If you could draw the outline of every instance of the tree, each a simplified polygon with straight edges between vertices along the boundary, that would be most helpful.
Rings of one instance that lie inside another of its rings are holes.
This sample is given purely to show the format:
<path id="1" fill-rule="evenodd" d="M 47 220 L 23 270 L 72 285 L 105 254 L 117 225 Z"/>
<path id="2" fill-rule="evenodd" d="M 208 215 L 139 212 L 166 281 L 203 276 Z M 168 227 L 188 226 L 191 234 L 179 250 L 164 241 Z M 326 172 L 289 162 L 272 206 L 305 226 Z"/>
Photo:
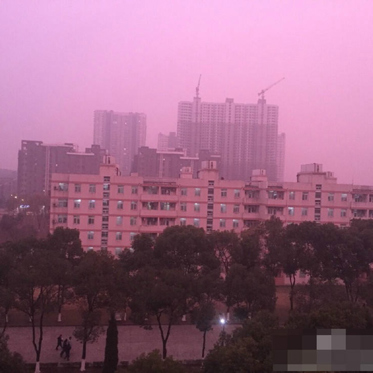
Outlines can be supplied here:
<path id="1" fill-rule="evenodd" d="M 236 314 L 243 318 L 253 317 L 259 310 L 266 310 L 273 311 L 276 303 L 276 292 L 274 279 L 264 268 L 256 267 L 249 269 L 239 264 L 234 264 L 231 268 L 226 278 L 227 290 L 228 288 L 231 293 L 232 304 L 236 306 Z"/>
<path id="2" fill-rule="evenodd" d="M 114 315 L 112 313 L 107 330 L 107 333 L 105 349 L 105 357 L 104 362 L 103 369 L 102 373 L 114 373 L 116 372 L 119 359 L 118 358 L 118 332 L 116 320 Z"/>
<path id="3" fill-rule="evenodd" d="M 176 361 L 171 357 L 168 357 L 162 360 L 159 350 L 155 350 L 146 355 L 142 354 L 129 365 L 128 370 L 129 373 L 145 373 L 143 372 L 152 373 L 185 373 L 186 371 L 182 364 L 180 362 Z"/>
<path id="4" fill-rule="evenodd" d="M 278 319 L 269 312 L 259 312 L 254 318 L 245 322 L 242 327 L 235 330 L 232 336 L 223 334 L 212 350 L 208 354 L 204 362 L 203 373 L 209 373 L 252 372 L 272 372 L 272 366 L 271 352 L 272 348 L 272 334 L 274 330 L 278 328 Z"/>
<path id="5" fill-rule="evenodd" d="M 13 252 L 17 259 L 16 264 L 12 269 L 11 274 L 12 283 L 11 286 L 15 298 L 14 307 L 28 315 L 31 323 L 32 333 L 32 342 L 36 356 L 36 363 L 35 372 L 40 373 L 40 360 L 42 348 L 44 325 L 44 318 L 46 314 L 52 311 L 55 304 L 55 279 L 54 279 L 56 260 L 56 256 L 51 255 L 46 248 L 46 241 L 34 239 L 14 244 L 13 248 Z"/>
<path id="6" fill-rule="evenodd" d="M 73 298 L 72 281 L 73 277 L 73 273 L 82 258 L 83 250 L 79 236 L 79 230 L 73 229 L 58 227 L 50 236 L 49 234 L 47 241 L 49 250 L 58 256 L 59 263 L 55 269 L 56 273 L 55 273 L 57 292 L 58 322 L 62 322 L 62 308 L 65 303 Z"/>
<path id="7" fill-rule="evenodd" d="M 199 302 L 197 306 L 193 309 L 192 314 L 192 320 L 196 325 L 197 329 L 203 333 L 202 352 L 202 359 L 205 355 L 206 337 L 207 332 L 212 330 L 213 322 L 215 318 L 216 312 L 214 304 L 212 301 L 202 301 L 204 302 Z"/>
<path id="8" fill-rule="evenodd" d="M 5 337 L 0 337 L 0 372 L 5 373 L 27 373 L 28 371 L 27 367 L 20 354 L 16 353 L 11 353 L 8 348 L 7 341 Z"/>
<path id="9" fill-rule="evenodd" d="M 132 287 L 136 289 L 131 298 L 130 306 L 132 313 L 132 319 L 145 326 L 149 316 L 155 316 L 162 341 L 162 354 L 165 359 L 167 355 L 167 344 L 172 326 L 184 315 L 191 311 L 196 303 L 198 298 L 197 293 L 198 285 L 204 276 L 209 276 L 213 272 L 218 274 L 219 263 L 216 258 L 203 230 L 190 226 L 183 227 L 176 226 L 168 228 L 157 238 L 153 250 L 153 243 L 147 235 L 140 235 L 135 238 L 133 245 L 133 252 L 129 252 L 121 258 L 126 264 L 127 268 L 131 268 L 131 279 Z"/>
<path id="10" fill-rule="evenodd" d="M 103 331 L 103 329 L 100 325 L 101 319 L 101 309 L 107 307 L 110 302 L 109 293 L 110 295 L 110 289 L 113 285 L 114 258 L 105 251 L 94 252 L 96 251 L 88 251 L 82 258 L 74 273 L 74 289 L 78 302 L 82 319 L 82 324 L 76 327 L 74 331 L 75 338 L 82 343 L 81 371 L 85 371 L 85 364 L 87 344 L 95 342 Z"/>

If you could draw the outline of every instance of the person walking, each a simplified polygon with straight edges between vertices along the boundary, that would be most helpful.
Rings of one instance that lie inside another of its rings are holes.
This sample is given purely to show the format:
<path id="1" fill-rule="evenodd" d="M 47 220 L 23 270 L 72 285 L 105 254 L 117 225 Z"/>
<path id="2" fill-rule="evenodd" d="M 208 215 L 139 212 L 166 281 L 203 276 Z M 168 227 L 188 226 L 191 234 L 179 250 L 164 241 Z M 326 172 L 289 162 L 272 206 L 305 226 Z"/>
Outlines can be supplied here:
<path id="1" fill-rule="evenodd" d="M 59 335 L 57 339 L 57 344 L 56 349 L 57 351 L 60 346 L 62 350 L 62 347 L 63 349 L 62 342 L 63 340 L 62 335 Z"/>
<path id="2" fill-rule="evenodd" d="M 67 347 L 68 343 L 69 343 L 67 338 L 66 338 L 63 343 L 62 348 L 62 350 L 60 354 L 60 357 L 65 357 L 63 356 L 64 354 L 66 359 L 67 350 Z"/>
<path id="3" fill-rule="evenodd" d="M 71 338 L 70 336 L 66 346 L 66 360 L 69 361 L 70 357 L 70 352 L 72 347 L 71 342 Z"/>

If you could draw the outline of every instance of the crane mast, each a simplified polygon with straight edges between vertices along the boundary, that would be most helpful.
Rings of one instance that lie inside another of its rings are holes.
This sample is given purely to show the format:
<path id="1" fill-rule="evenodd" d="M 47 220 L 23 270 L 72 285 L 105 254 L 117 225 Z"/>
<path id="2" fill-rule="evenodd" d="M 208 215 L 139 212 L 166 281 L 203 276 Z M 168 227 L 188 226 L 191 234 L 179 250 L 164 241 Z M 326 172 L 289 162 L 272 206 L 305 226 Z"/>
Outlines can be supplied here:
<path id="1" fill-rule="evenodd" d="M 199 90 L 201 78 L 201 74 L 200 73 L 198 84 L 196 88 L 196 98 L 199 98 Z"/>
<path id="2" fill-rule="evenodd" d="M 263 100 L 265 99 L 264 95 L 269 89 L 278 84 L 286 78 L 284 77 L 282 78 L 269 86 L 258 93 L 258 96 L 261 96 L 262 101 Z"/>

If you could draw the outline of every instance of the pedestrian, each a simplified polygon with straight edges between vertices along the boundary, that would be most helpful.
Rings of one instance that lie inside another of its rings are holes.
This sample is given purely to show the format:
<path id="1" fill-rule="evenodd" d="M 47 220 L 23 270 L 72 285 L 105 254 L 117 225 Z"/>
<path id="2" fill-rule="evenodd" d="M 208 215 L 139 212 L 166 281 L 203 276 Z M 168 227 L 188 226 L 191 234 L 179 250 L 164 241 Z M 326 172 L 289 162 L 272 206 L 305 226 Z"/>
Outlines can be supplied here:
<path id="1" fill-rule="evenodd" d="M 70 357 L 70 352 L 72 347 L 71 344 L 71 338 L 70 336 L 66 346 L 66 360 L 69 361 Z"/>
<path id="2" fill-rule="evenodd" d="M 62 350 L 60 354 L 60 357 L 65 357 L 63 356 L 64 354 L 66 359 L 67 350 L 67 347 L 68 343 L 69 343 L 67 338 L 66 338 L 63 343 L 62 348 Z"/>
<path id="3" fill-rule="evenodd" d="M 57 339 L 57 345 L 56 349 L 57 351 L 60 346 L 61 348 L 62 350 L 63 345 L 62 347 L 62 342 L 63 340 L 62 335 L 59 335 Z"/>

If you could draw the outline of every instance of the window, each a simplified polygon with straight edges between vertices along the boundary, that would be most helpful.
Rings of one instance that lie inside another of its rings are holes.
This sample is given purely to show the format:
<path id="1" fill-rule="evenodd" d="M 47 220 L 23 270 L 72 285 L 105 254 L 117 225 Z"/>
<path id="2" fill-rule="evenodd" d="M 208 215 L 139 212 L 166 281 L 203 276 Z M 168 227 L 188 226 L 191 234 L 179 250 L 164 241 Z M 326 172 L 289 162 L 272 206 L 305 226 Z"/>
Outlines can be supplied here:
<path id="1" fill-rule="evenodd" d="M 237 205 L 234 205 L 233 208 L 233 213 L 239 213 L 239 207 L 241 206 Z"/>
<path id="2" fill-rule="evenodd" d="M 81 203 L 81 199 L 78 199 L 74 200 L 74 208 L 80 208 Z"/>
<path id="3" fill-rule="evenodd" d="M 107 231 L 108 227 L 108 223 L 102 223 L 102 229 L 106 229 Z"/>
<path id="4" fill-rule="evenodd" d="M 110 184 L 108 183 L 104 183 L 103 186 L 103 190 L 105 191 L 109 191 L 110 189 Z"/>
<path id="5" fill-rule="evenodd" d="M 58 199 L 58 203 L 57 206 L 60 207 L 67 207 L 68 205 L 68 200 L 66 199 Z"/>
<path id="6" fill-rule="evenodd" d="M 107 232 L 103 231 L 101 233 L 101 237 L 104 238 L 108 238 L 108 232 L 106 231 Z"/>
<path id="7" fill-rule="evenodd" d="M 222 213 L 226 213 L 227 209 L 226 204 L 220 204 L 220 210 Z"/>
<path id="8" fill-rule="evenodd" d="M 208 195 L 214 195 L 214 188 L 208 188 Z"/>
<path id="9" fill-rule="evenodd" d="M 176 193 L 176 188 L 174 187 L 161 187 L 161 194 L 164 195 L 175 195 Z"/>
<path id="10" fill-rule="evenodd" d="M 109 198 L 110 194 L 109 192 L 103 192 L 103 198 Z"/>
<path id="11" fill-rule="evenodd" d="M 58 190 L 61 191 L 67 191 L 68 189 L 68 184 L 66 183 L 59 183 L 58 186 Z"/>
<path id="12" fill-rule="evenodd" d="M 307 216 L 308 214 L 308 208 L 302 208 L 301 213 L 302 216 Z"/>
<path id="13" fill-rule="evenodd" d="M 87 239 L 90 240 L 94 239 L 94 232 L 92 231 L 88 231 L 87 234 Z"/>
<path id="14" fill-rule="evenodd" d="M 288 207 L 288 215 L 290 216 L 294 216 L 294 207 Z"/>
<path id="15" fill-rule="evenodd" d="M 89 209 L 94 209 L 95 207 L 95 200 L 90 200 L 89 203 Z"/>
<path id="16" fill-rule="evenodd" d="M 235 198 L 239 198 L 240 196 L 240 190 L 236 189 L 234 191 L 234 196 Z"/>
<path id="17" fill-rule="evenodd" d="M 107 199 L 103 199 L 103 207 L 109 207 L 109 200 Z"/>
<path id="18" fill-rule="evenodd" d="M 135 226 L 137 224 L 137 220 L 136 217 L 131 217 L 130 220 L 130 224 L 131 226 Z"/>
<path id="19" fill-rule="evenodd" d="M 108 214 L 109 213 L 109 209 L 107 208 L 103 208 L 102 213 L 104 214 Z"/>
<path id="20" fill-rule="evenodd" d="M 163 226 L 171 226 L 175 225 L 175 219 L 173 218 L 160 218 L 160 225 Z"/>
<path id="21" fill-rule="evenodd" d="M 107 216 L 102 216 L 102 222 L 108 222 L 109 221 L 109 217 Z"/>
<path id="22" fill-rule="evenodd" d="M 123 201 L 117 201 L 117 209 L 123 209 Z"/>
<path id="23" fill-rule="evenodd" d="M 283 200 L 284 198 L 284 192 L 275 190 L 269 190 L 268 193 L 268 198 L 271 199 L 279 199 Z"/>
<path id="24" fill-rule="evenodd" d="M 316 206 L 321 206 L 321 201 L 320 200 L 316 200 L 315 203 Z"/>
<path id="25" fill-rule="evenodd" d="M 308 192 L 303 192 L 302 195 L 302 200 L 304 201 L 308 200 Z"/>
<path id="26" fill-rule="evenodd" d="M 322 189 L 322 185 L 320 184 L 316 184 L 316 190 L 321 190 Z"/>
<path id="27" fill-rule="evenodd" d="M 133 241 L 136 235 L 136 233 L 132 232 L 130 232 L 130 242 L 134 242 Z"/>
<path id="28" fill-rule="evenodd" d="M 341 201 L 345 202 L 346 200 L 347 202 L 347 193 L 342 193 L 341 196 Z"/>
<path id="29" fill-rule="evenodd" d="M 89 184 L 89 192 L 91 193 L 95 193 L 96 191 L 96 185 L 94 184 Z"/>
<path id="30" fill-rule="evenodd" d="M 75 184 L 75 189 L 74 187 L 75 192 L 81 192 L 81 184 Z"/>
<path id="31" fill-rule="evenodd" d="M 86 249 L 89 251 L 93 250 L 93 248 L 94 247 L 90 246 Z"/>
<path id="32" fill-rule="evenodd" d="M 315 198 L 319 198 L 317 199 L 321 198 L 321 192 L 315 192 Z"/>
<path id="33" fill-rule="evenodd" d="M 239 221 L 235 219 L 233 219 L 233 228 L 239 228 Z"/>
<path id="34" fill-rule="evenodd" d="M 73 224 L 77 224 L 76 225 L 80 224 L 80 217 L 79 215 L 75 215 L 73 218 Z"/>
<path id="35" fill-rule="evenodd" d="M 58 215 L 58 223 L 67 223 L 67 215 Z"/>
<path id="36" fill-rule="evenodd" d="M 328 201 L 334 201 L 334 193 L 329 193 L 328 196 Z"/>
<path id="37" fill-rule="evenodd" d="M 254 190 L 245 190 L 245 197 L 248 198 L 258 198 L 259 194 L 259 192 Z"/>
<path id="38" fill-rule="evenodd" d="M 320 214 L 321 212 L 321 208 L 315 208 L 315 214 Z"/>
<path id="39" fill-rule="evenodd" d="M 187 188 L 181 188 L 181 194 L 182 196 L 186 196 L 187 194 Z"/>
<path id="40" fill-rule="evenodd" d="M 226 220 L 224 219 L 220 219 L 220 225 L 219 223 L 220 228 L 225 228 L 226 226 Z"/>
<path id="41" fill-rule="evenodd" d="M 176 206 L 176 203 L 168 202 L 160 202 L 160 209 L 163 210 L 170 211 L 170 210 L 174 211 Z"/>
<path id="42" fill-rule="evenodd" d="M 369 202 L 373 202 L 373 196 L 371 193 L 369 196 Z"/>
<path id="43" fill-rule="evenodd" d="M 132 194 L 138 194 L 138 187 L 136 186 L 132 186 L 131 191 Z"/>
<path id="44" fill-rule="evenodd" d="M 122 250 L 122 248 L 118 247 L 116 247 L 115 250 L 115 255 L 118 256 L 121 254 Z"/>
<path id="45" fill-rule="evenodd" d="M 201 189 L 199 188 L 195 188 L 195 196 L 200 196 L 201 194 Z"/>
<path id="46" fill-rule="evenodd" d="M 90 225 L 94 224 L 94 219 L 95 221 L 94 216 L 88 216 L 88 224 Z"/>
<path id="47" fill-rule="evenodd" d="M 116 232 L 116 239 L 117 241 L 122 240 L 122 232 Z"/>
<path id="48" fill-rule="evenodd" d="M 221 197 L 227 197 L 227 189 L 221 189 Z"/>
<path id="49" fill-rule="evenodd" d="M 200 212 L 200 204 L 198 203 L 194 203 L 194 211 L 196 212 Z"/>
<path id="50" fill-rule="evenodd" d="M 354 194 L 354 198 L 355 202 L 366 202 L 367 198 L 367 195 L 365 194 Z"/>
<path id="51" fill-rule="evenodd" d="M 157 186 L 144 186 L 143 190 L 144 190 L 145 193 L 149 194 L 154 195 L 159 193 L 159 187 Z"/>
<path id="52" fill-rule="evenodd" d="M 181 226 L 185 226 L 186 224 L 186 219 L 184 218 L 180 218 L 180 224 Z"/>
<path id="53" fill-rule="evenodd" d="M 122 225 L 123 221 L 123 217 L 121 216 L 117 216 L 116 219 L 116 225 L 118 226 Z"/>
<path id="54" fill-rule="evenodd" d="M 295 192 L 294 191 L 290 191 L 289 194 L 289 200 L 294 200 L 295 198 Z"/>
<path id="55" fill-rule="evenodd" d="M 283 207 L 271 206 L 273 207 L 267 207 L 267 213 L 271 215 L 283 215 Z"/>
<path id="56" fill-rule="evenodd" d="M 120 194 L 124 194 L 124 186 L 122 185 L 118 185 L 118 188 L 117 193 Z"/>
<path id="57" fill-rule="evenodd" d="M 194 225 L 195 227 L 199 227 L 200 225 L 200 219 L 196 218 L 194 220 Z"/>
<path id="58" fill-rule="evenodd" d="M 257 213 L 259 209 L 259 206 L 255 205 L 245 205 L 244 208 L 246 212 L 251 213 Z"/>
<path id="59" fill-rule="evenodd" d="M 137 201 L 131 201 L 131 210 L 137 210 Z"/>
<path id="60" fill-rule="evenodd" d="M 214 181 L 213 180 L 209 180 L 208 182 L 208 186 L 214 186 Z"/>
<path id="61" fill-rule="evenodd" d="M 180 203 L 180 210 L 185 212 L 186 210 L 187 212 L 187 204 L 185 203 Z"/>
<path id="62" fill-rule="evenodd" d="M 334 209 L 328 208 L 328 217 L 333 217 L 334 215 Z"/>
<path id="63" fill-rule="evenodd" d="M 144 209 L 151 210 L 158 210 L 158 202 L 143 202 L 142 206 Z"/>
<path id="64" fill-rule="evenodd" d="M 110 182 L 110 176 L 104 176 L 103 181 L 106 182 Z"/>

